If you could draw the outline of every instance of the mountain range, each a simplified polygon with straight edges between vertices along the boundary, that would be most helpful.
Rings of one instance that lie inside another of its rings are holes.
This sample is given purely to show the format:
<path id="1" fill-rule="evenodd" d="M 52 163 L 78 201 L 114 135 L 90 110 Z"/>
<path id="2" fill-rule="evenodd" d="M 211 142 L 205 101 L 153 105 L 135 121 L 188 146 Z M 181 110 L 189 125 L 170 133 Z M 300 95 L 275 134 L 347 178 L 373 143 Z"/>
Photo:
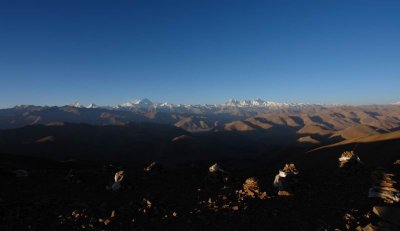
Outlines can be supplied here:
<path id="1" fill-rule="evenodd" d="M 231 100 L 221 105 L 187 105 L 155 104 L 148 100 L 139 100 L 113 107 L 102 107 L 94 105 L 82 106 L 77 103 L 61 107 L 23 106 L 0 110 L 0 176 L 4 190 L 0 190 L 0 207 L 5 208 L 2 230 L 25 230 L 35 226 L 40 230 L 47 226 L 55 230 L 119 230 L 123 229 L 156 230 L 179 230 L 190 226 L 194 230 L 204 230 L 205 225 L 213 230 L 261 230 L 332 230 L 334 226 L 341 230 L 350 230 L 358 226 L 366 226 L 379 220 L 371 216 L 371 206 L 381 202 L 368 197 L 371 175 L 374 169 L 389 169 L 399 171 L 399 167 L 394 165 L 400 158 L 400 105 L 375 105 L 359 106 L 337 105 L 285 104 L 256 101 L 241 101 Z M 299 172 L 295 195 L 281 197 L 272 184 L 287 163 L 294 163 Z M 268 195 L 268 199 L 244 198 L 242 208 L 235 194 L 245 188 L 248 179 L 257 179 L 262 190 Z M 344 151 L 354 151 L 363 163 L 344 169 L 338 168 L 338 159 Z M 123 190 L 116 192 L 109 191 L 115 176 L 122 168 L 126 173 Z M 217 162 L 225 170 L 220 178 L 206 171 Z M 350 215 L 356 221 L 349 225 L 347 219 Z M 150 171 L 148 166 L 159 166 Z"/>
<path id="2" fill-rule="evenodd" d="M 220 104 L 174 104 L 166 102 L 160 103 L 153 102 L 146 98 L 142 99 L 138 99 L 120 104 L 113 106 L 102 106 L 103 108 L 122 109 L 142 108 L 143 109 L 168 108 L 170 109 L 187 108 L 188 110 L 192 108 L 201 108 L 205 110 L 213 108 L 230 107 L 248 107 L 271 108 L 279 108 L 288 107 L 303 106 L 308 104 L 302 103 L 281 103 L 269 101 L 265 101 L 260 99 L 246 100 L 242 100 L 230 99 L 224 103 Z M 92 103 L 86 106 L 82 105 L 78 102 L 75 102 L 69 105 L 70 106 L 82 108 L 82 107 L 91 108 L 98 107 L 96 104 Z"/>
<path id="3" fill-rule="evenodd" d="M 276 125 L 292 127 L 302 127 L 301 133 L 307 133 L 310 129 L 314 131 L 318 130 L 322 133 L 333 133 L 346 128 L 357 125 L 373 126 L 377 129 L 386 130 L 396 129 L 400 125 L 399 105 L 378 105 L 360 106 L 307 104 L 299 103 L 278 103 L 260 100 L 236 100 L 232 99 L 223 104 L 188 105 L 163 103 L 154 103 L 147 99 L 143 99 L 112 106 L 101 107 L 94 104 L 83 106 L 77 102 L 66 106 L 42 106 L 24 105 L 6 109 L 0 109 L 0 129 L 16 128 L 28 125 L 42 124 L 43 125 L 62 122 L 75 123 L 85 123 L 95 125 L 123 125 L 133 122 L 152 122 L 172 125 L 191 132 L 218 130 L 229 130 L 246 131 L 269 128 Z"/>
<path id="4" fill-rule="evenodd" d="M 65 106 L 18 106 L 7 109 L 0 109 L 0 151 L 8 153 L 29 151 L 65 153 L 71 147 L 75 147 L 75 152 L 108 156 L 112 149 L 122 157 L 127 150 L 141 150 L 141 158 L 147 155 L 148 159 L 173 153 L 181 158 L 206 158 L 210 156 L 239 156 L 245 153 L 250 156 L 267 154 L 290 147 L 300 147 L 311 149 L 346 141 L 377 135 L 388 134 L 400 130 L 400 105 L 371 105 L 361 106 L 304 104 L 296 103 L 276 103 L 259 100 L 231 100 L 221 105 L 185 105 L 162 103 L 154 103 L 146 99 L 126 103 L 113 107 L 101 107 L 91 104 L 85 107 L 77 103 Z M 144 142 L 132 142 L 136 138 Z M 162 147 L 156 152 L 154 146 Z M 186 156 L 189 151 L 192 156 Z"/>

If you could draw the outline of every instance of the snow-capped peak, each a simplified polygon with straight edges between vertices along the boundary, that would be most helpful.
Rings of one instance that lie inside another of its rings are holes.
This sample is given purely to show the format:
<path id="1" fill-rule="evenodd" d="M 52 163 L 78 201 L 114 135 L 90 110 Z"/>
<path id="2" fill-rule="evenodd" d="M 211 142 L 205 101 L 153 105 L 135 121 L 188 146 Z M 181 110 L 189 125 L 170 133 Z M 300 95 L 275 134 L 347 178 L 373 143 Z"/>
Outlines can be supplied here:
<path id="1" fill-rule="evenodd" d="M 233 99 L 230 99 L 226 102 L 223 104 L 226 106 L 237 106 L 239 103 L 239 101 L 235 99 L 231 98 Z"/>
<path id="2" fill-rule="evenodd" d="M 400 101 L 397 102 L 393 103 L 391 104 L 393 105 L 400 105 Z"/>
<path id="3" fill-rule="evenodd" d="M 258 98 L 259 99 L 253 99 L 251 102 L 252 105 L 257 106 L 261 106 L 264 102 L 265 104 L 265 102 Z"/>
<path id="4" fill-rule="evenodd" d="M 138 105 L 149 106 L 153 104 L 152 101 L 148 100 L 150 99 L 145 98 L 143 99 L 137 99 L 132 102 L 134 105 Z"/>
<path id="5" fill-rule="evenodd" d="M 145 98 L 146 99 L 137 99 L 133 101 L 128 102 L 118 105 L 117 108 L 124 107 L 122 108 L 126 108 L 139 107 L 140 108 L 153 106 L 153 104 L 149 99 Z"/>
<path id="6" fill-rule="evenodd" d="M 260 100 L 262 99 L 244 100 L 240 100 L 240 101 L 233 99 L 231 99 L 224 103 L 223 106 L 236 107 L 285 107 L 302 105 L 303 104 L 299 104 L 291 103 L 292 104 L 286 103 L 280 103 L 268 101 Z"/>
<path id="7" fill-rule="evenodd" d="M 127 103 L 123 103 L 117 106 L 118 107 L 132 107 L 135 105 L 131 102 L 125 102 Z"/>
<path id="8" fill-rule="evenodd" d="M 85 107 L 89 109 L 96 108 L 97 108 L 97 105 L 93 103 L 92 103 L 87 106 Z"/>
<path id="9" fill-rule="evenodd" d="M 145 97 L 144 99 L 138 99 L 124 103 L 118 105 L 113 107 L 107 107 L 107 108 L 122 109 L 139 109 L 174 110 L 204 110 L 208 110 L 227 107 L 250 108 L 255 108 L 274 109 L 293 107 L 305 106 L 309 104 L 297 103 L 282 103 L 267 101 L 258 98 L 250 100 L 242 100 L 230 99 L 226 102 L 222 104 L 198 104 L 194 105 L 188 104 L 174 104 L 166 102 L 162 103 L 154 103 Z M 78 101 L 74 103 L 69 105 L 70 106 L 80 108 L 84 107 L 87 108 L 99 108 L 96 104 L 92 103 L 86 106 L 82 106 Z M 400 102 L 398 102 L 393 105 L 400 105 Z"/>
<path id="10" fill-rule="evenodd" d="M 79 108 L 83 107 L 82 106 L 79 102 L 76 101 L 76 102 L 70 104 L 69 106 Z"/>
<path id="11" fill-rule="evenodd" d="M 165 102 L 158 105 L 160 107 L 164 107 L 173 108 L 174 106 L 174 105 L 167 102 Z"/>

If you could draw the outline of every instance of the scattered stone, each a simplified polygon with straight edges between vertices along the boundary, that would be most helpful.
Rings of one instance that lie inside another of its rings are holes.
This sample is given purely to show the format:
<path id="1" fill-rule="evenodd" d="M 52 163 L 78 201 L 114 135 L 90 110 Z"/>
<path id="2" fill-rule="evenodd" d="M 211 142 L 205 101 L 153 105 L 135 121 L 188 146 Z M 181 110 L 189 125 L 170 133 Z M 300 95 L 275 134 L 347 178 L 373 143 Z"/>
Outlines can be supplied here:
<path id="1" fill-rule="evenodd" d="M 347 230 L 363 230 L 362 227 L 362 225 L 368 224 L 370 220 L 367 217 L 371 217 L 369 213 L 364 214 L 361 210 L 357 209 L 349 209 L 351 210 L 347 210 L 343 217 L 344 225 Z"/>
<path id="2" fill-rule="evenodd" d="M 143 200 L 144 204 L 147 209 L 151 209 L 152 207 L 152 202 L 149 200 L 145 198 L 143 198 Z"/>
<path id="3" fill-rule="evenodd" d="M 375 226 L 370 223 L 371 224 L 369 224 L 364 227 L 359 226 L 355 229 L 358 231 L 375 231 L 380 230 L 379 228 Z"/>
<path id="4" fill-rule="evenodd" d="M 243 199 L 245 197 L 263 199 L 267 199 L 267 193 L 261 191 L 259 185 L 259 181 L 257 178 L 253 177 L 246 179 L 243 185 L 243 190 L 241 190 L 237 191 L 239 198 L 239 199 Z"/>
<path id="5" fill-rule="evenodd" d="M 215 164 L 209 167 L 209 172 L 212 173 L 228 173 L 223 169 L 222 168 L 222 167 L 216 163 Z"/>
<path id="6" fill-rule="evenodd" d="M 252 178 L 248 178 L 243 185 L 243 189 L 245 193 L 249 196 L 253 197 L 260 192 L 259 188 L 258 179 L 253 177 Z"/>
<path id="7" fill-rule="evenodd" d="M 379 217 L 383 220 L 395 225 L 400 226 L 400 208 L 390 207 L 374 206 L 373 208 L 373 212 Z"/>
<path id="8" fill-rule="evenodd" d="M 125 172 L 121 170 L 121 171 L 116 172 L 114 177 L 114 181 L 115 181 L 112 186 L 111 188 L 113 192 L 118 191 L 120 190 L 122 186 L 121 185 L 122 180 L 124 179 L 125 173 Z"/>
<path id="9" fill-rule="evenodd" d="M 289 196 L 293 195 L 294 191 L 294 187 L 297 185 L 298 181 L 297 176 L 299 173 L 294 164 L 292 163 L 290 164 L 286 164 L 282 170 L 279 170 L 279 173 L 275 176 L 274 183 L 274 187 L 278 188 L 278 196 Z"/>
<path id="10" fill-rule="evenodd" d="M 291 196 L 294 194 L 292 194 L 287 191 L 283 190 L 279 190 L 277 194 L 279 196 Z"/>
<path id="11" fill-rule="evenodd" d="M 346 169 L 353 169 L 358 168 L 358 167 L 363 165 L 363 164 L 358 156 L 352 151 L 346 151 L 342 153 L 340 158 L 339 159 L 339 168 Z"/>
<path id="12" fill-rule="evenodd" d="M 394 174 L 387 173 L 384 169 L 380 168 L 379 168 L 374 171 L 371 173 L 372 186 L 369 190 L 368 196 L 371 197 L 369 198 L 375 197 L 383 199 L 386 203 L 392 203 L 399 202 L 400 200 L 400 195 L 399 190 L 394 186 L 397 182 L 393 180 Z"/>
<path id="13" fill-rule="evenodd" d="M 78 210 L 74 210 L 71 215 L 73 215 L 71 216 L 75 218 L 75 219 L 79 218 L 80 214 Z"/>
<path id="14" fill-rule="evenodd" d="M 203 191 L 199 191 L 199 193 L 203 194 L 204 193 L 209 193 L 213 194 L 217 192 L 224 194 L 228 193 L 231 189 L 231 179 L 230 174 L 226 171 L 219 165 L 216 162 L 215 164 L 209 167 L 209 173 L 205 178 L 204 180 L 205 186 Z"/>
<path id="15" fill-rule="evenodd" d="M 161 172 L 163 168 L 162 165 L 156 162 L 152 162 L 152 163 L 148 165 L 148 166 L 144 168 L 144 172 L 150 173 L 153 174 Z"/>
<path id="16" fill-rule="evenodd" d="M 111 220 L 109 219 L 107 219 L 103 221 L 103 224 L 107 226 L 110 222 L 111 224 Z"/>
<path id="17" fill-rule="evenodd" d="M 141 207 L 138 211 L 141 213 L 145 214 L 149 214 L 149 213 L 154 211 L 157 209 L 154 205 L 153 202 L 146 198 L 143 198 L 142 202 L 141 203 Z"/>
<path id="18" fill-rule="evenodd" d="M 29 175 L 27 170 L 19 169 L 18 169 L 14 171 L 13 172 L 16 178 L 17 177 L 28 177 Z"/>

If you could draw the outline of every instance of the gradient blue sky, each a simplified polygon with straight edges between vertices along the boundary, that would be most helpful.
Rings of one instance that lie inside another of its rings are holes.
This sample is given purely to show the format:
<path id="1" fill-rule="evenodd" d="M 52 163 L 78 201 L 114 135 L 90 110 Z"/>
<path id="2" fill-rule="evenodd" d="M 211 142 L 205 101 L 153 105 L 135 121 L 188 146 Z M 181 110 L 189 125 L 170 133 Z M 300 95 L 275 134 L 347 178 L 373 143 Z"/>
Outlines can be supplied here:
<path id="1" fill-rule="evenodd" d="M 17 104 L 62 105 L 75 101 L 86 103 L 94 102 L 101 105 L 110 105 L 145 97 L 157 102 L 188 103 L 219 103 L 231 98 L 260 98 L 273 101 L 323 103 L 347 103 L 351 104 L 390 103 L 400 100 L 400 1 L 371 0 L 345 1 L 334 0 L 312 1 L 286 0 L 266 1 L 206 0 L 142 0 L 121 1 L 79 0 L 52 1 L 29 0 L 1 0 L 0 5 L 0 107 L 9 107 Z"/>

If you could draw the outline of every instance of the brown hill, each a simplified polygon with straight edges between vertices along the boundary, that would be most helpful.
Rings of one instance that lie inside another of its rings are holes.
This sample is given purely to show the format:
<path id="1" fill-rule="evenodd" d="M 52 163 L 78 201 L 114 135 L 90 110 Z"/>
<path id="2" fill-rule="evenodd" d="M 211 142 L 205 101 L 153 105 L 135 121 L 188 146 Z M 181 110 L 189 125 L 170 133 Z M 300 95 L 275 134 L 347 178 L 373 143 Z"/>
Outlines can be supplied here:
<path id="1" fill-rule="evenodd" d="M 298 140 L 297 138 L 297 142 L 302 143 L 318 144 L 320 144 L 320 141 L 319 141 L 315 139 L 310 136 L 306 136 L 304 137 L 300 137 Z"/>
<path id="2" fill-rule="evenodd" d="M 292 116 L 289 114 L 261 114 L 256 116 L 252 117 L 254 120 L 265 124 L 275 125 L 279 125 L 293 127 L 298 127 L 304 125 L 304 121 L 298 116 Z"/>
<path id="3" fill-rule="evenodd" d="M 194 117 L 190 116 L 191 117 L 184 117 L 174 124 L 175 126 L 183 129 L 187 131 L 208 131 L 212 129 L 215 126 L 213 121 L 207 121 L 207 118 L 203 117 L 205 118 Z"/>
<path id="4" fill-rule="evenodd" d="M 226 123 L 228 130 L 236 126 L 230 123 L 240 120 L 248 122 L 248 126 L 260 129 L 269 129 L 275 125 L 291 127 L 300 127 L 310 125 L 322 126 L 327 129 L 335 131 L 339 131 L 355 125 L 363 125 L 372 126 L 379 129 L 393 131 L 400 127 L 400 107 L 388 105 L 356 106 L 332 106 L 308 105 L 290 109 L 255 108 L 222 107 L 210 109 L 193 108 L 193 110 L 186 110 L 180 109 L 168 111 L 150 110 L 151 111 L 141 109 L 133 110 L 106 108 L 80 108 L 68 106 L 57 107 L 22 106 L 6 109 L 0 109 L 0 129 L 23 127 L 29 125 L 67 122 L 68 123 L 85 123 L 95 125 L 125 125 L 131 122 L 139 123 L 144 122 L 150 122 L 167 124 L 176 126 L 192 132 L 199 131 L 206 131 L 214 129 L 222 129 Z M 239 131 L 242 130 L 247 131 L 250 129 L 238 124 L 236 128 L 231 129 Z"/>
<path id="5" fill-rule="evenodd" d="M 297 133 L 300 134 L 313 134 L 323 136 L 325 136 L 333 133 L 333 131 L 323 126 L 319 125 L 305 125 L 305 126 L 298 130 Z"/>
<path id="6" fill-rule="evenodd" d="M 400 158 L 400 131 L 390 133 L 374 135 L 366 137 L 347 140 L 330 145 L 323 146 L 312 150 L 296 157 L 296 161 L 301 168 L 318 170 L 323 169 L 331 171 L 336 171 L 338 167 L 338 159 L 343 152 L 353 150 L 367 166 L 372 169 L 379 166 L 388 167 L 392 166 L 395 161 Z"/>
<path id="7" fill-rule="evenodd" d="M 224 130 L 227 131 L 234 131 L 245 132 L 257 130 L 252 126 L 251 127 L 250 123 L 247 123 L 243 121 L 233 121 L 235 122 L 228 123 L 224 125 Z"/>
<path id="8" fill-rule="evenodd" d="M 393 132 L 382 134 L 372 135 L 364 137 L 358 137 L 351 139 L 346 140 L 336 143 L 320 147 L 315 150 L 320 150 L 328 148 L 336 147 L 341 146 L 352 144 L 363 143 L 369 143 L 385 141 L 393 141 L 391 140 L 397 141 L 400 137 L 400 131 L 395 131 L 397 132 Z"/>
<path id="9" fill-rule="evenodd" d="M 331 136 L 334 137 L 340 137 L 347 140 L 357 138 L 364 137 L 372 135 L 376 135 L 381 134 L 386 132 L 388 131 L 371 126 L 362 124 L 358 124 L 347 128 L 343 130 L 336 132 Z"/>

